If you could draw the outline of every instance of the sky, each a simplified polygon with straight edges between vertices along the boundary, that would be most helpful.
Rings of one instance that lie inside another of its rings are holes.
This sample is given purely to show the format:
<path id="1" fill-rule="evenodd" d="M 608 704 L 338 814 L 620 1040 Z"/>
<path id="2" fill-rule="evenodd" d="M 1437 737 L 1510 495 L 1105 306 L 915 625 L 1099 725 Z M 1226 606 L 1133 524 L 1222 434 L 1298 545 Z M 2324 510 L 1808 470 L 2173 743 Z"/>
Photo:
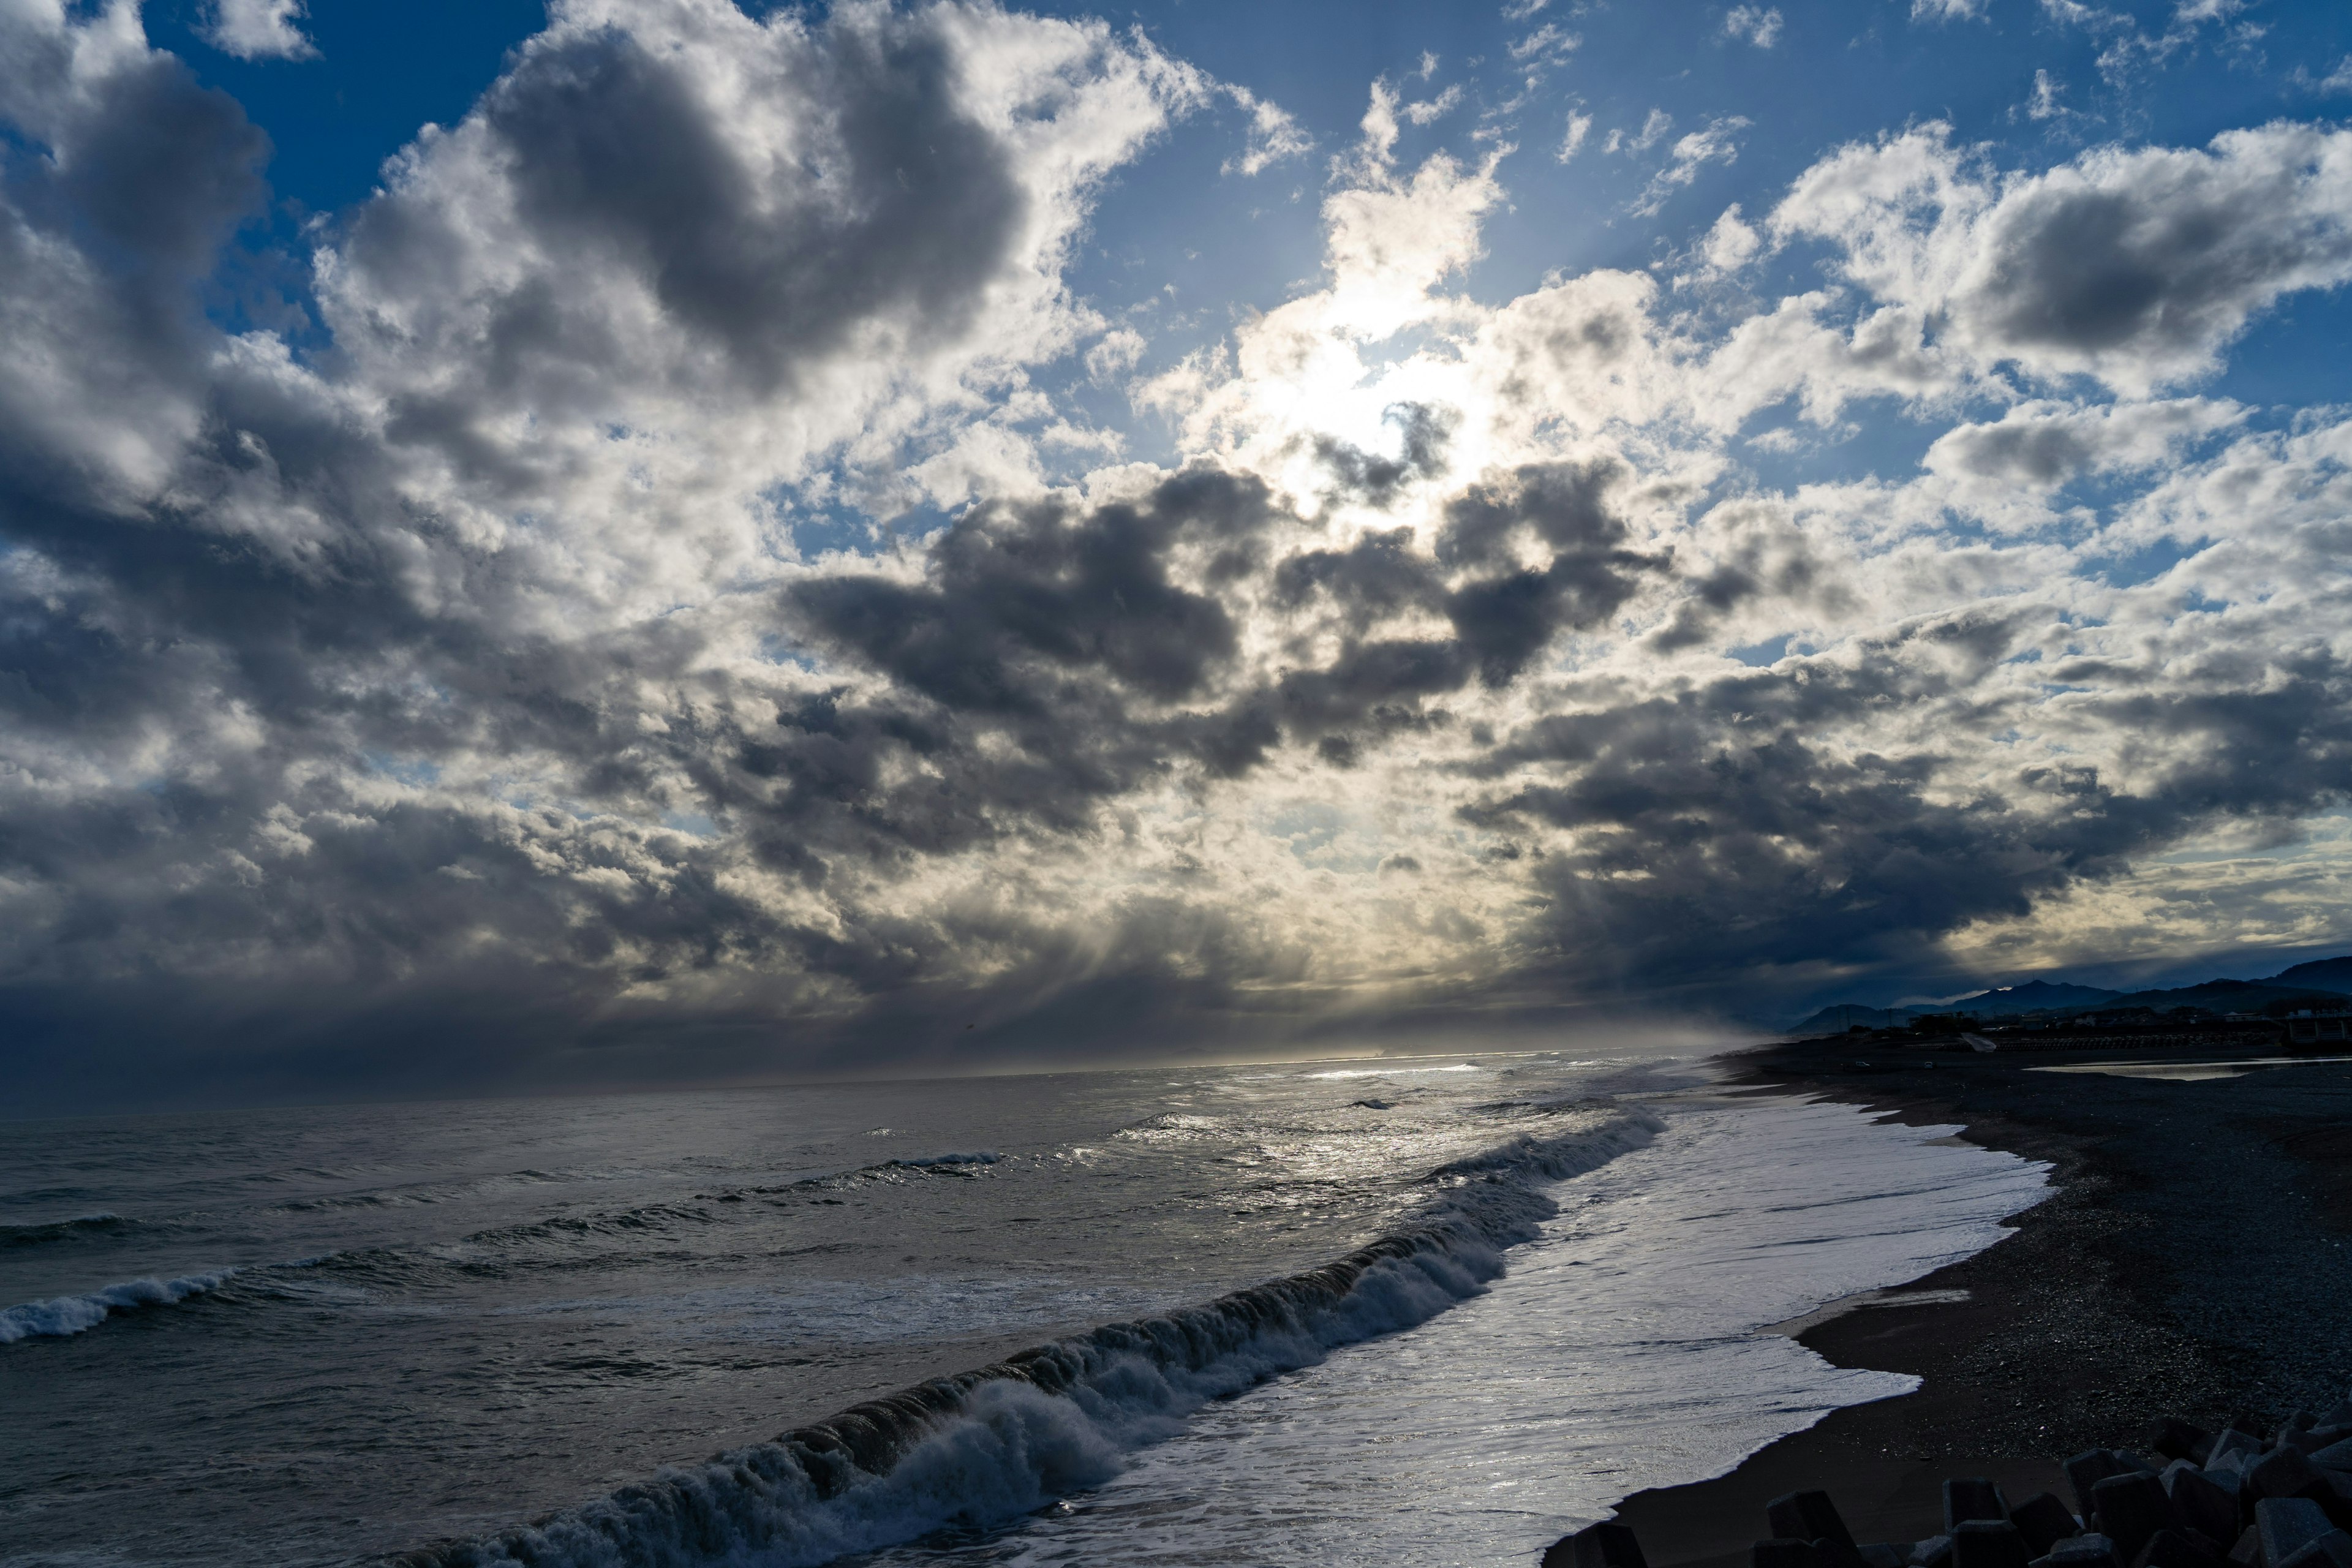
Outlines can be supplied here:
<path id="1" fill-rule="evenodd" d="M 2274 965 L 2352 946 L 2352 10 L 2318 0 L 1853 0 L 1819 4 L 929 4 L 740 7 L 730 0 L 0 1 L 0 1110 L 541 1090 L 1530 1041 L 1646 1025 L 1773 1024 L 1829 1000 L 1901 1001 L 2055 973 L 2101 981 Z"/>

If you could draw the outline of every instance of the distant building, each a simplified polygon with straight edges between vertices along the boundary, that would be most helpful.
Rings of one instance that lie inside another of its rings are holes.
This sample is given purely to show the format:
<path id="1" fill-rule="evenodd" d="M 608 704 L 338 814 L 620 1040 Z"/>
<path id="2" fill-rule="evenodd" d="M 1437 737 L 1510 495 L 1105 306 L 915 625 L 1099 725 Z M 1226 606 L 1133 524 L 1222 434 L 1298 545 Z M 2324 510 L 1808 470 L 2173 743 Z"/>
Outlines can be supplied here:
<path id="1" fill-rule="evenodd" d="M 2352 1016 L 2343 1012 L 2318 1013 L 2308 1009 L 2291 1014 L 2286 1020 L 2289 1043 L 2296 1045 L 2329 1043 L 2342 1044 L 2347 1041 L 2347 1024 L 2352 1024 Z"/>

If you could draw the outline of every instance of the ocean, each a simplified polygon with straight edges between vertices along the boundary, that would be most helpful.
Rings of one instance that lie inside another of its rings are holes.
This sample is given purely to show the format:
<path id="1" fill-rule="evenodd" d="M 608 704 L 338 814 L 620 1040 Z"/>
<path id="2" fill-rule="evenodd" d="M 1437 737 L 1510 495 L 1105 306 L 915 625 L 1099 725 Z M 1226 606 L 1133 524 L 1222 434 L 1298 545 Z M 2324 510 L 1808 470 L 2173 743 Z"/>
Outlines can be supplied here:
<path id="1" fill-rule="evenodd" d="M 1708 1476 L 1834 1408 L 1908 1390 L 1907 1378 L 1833 1367 L 1768 1327 L 1853 1293 L 1905 1282 L 1982 1247 L 2045 1192 L 2045 1166 L 1835 1105 L 1726 1091 L 1704 1060 L 1586 1050 L 654 1094 L 12 1122 L 0 1134 L 0 1564 L 524 1564 L 1522 1563 L 1631 1491 Z"/>

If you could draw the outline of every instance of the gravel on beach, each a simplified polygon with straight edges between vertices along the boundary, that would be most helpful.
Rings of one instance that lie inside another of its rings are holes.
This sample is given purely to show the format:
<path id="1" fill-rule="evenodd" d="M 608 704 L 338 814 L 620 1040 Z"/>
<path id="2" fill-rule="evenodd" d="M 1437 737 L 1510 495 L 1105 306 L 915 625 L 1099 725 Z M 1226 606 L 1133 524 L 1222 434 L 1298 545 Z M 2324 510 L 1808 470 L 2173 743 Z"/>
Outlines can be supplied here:
<path id="1" fill-rule="evenodd" d="M 1769 1092 L 1811 1093 L 1868 1107 L 1911 1124 L 1958 1124 L 1966 1140 L 2053 1163 L 2053 1196 L 2012 1221 L 2014 1234 L 1982 1253 L 1798 1332 L 1799 1341 L 1836 1363 L 1916 1373 L 1924 1383 L 1914 1394 L 1844 1410 L 1766 1447 L 1721 1478 L 1629 1498 L 1615 1516 L 1636 1531 L 1652 1568 L 1731 1568 L 1747 1563 L 1770 1498 L 1814 1487 L 1828 1490 L 1861 1540 L 1913 1540 L 1933 1533 L 1946 1477 L 1988 1476 L 2015 1499 L 2067 1487 L 2058 1461 L 2088 1448 L 2134 1446 L 2158 1416 L 2267 1431 L 2296 1408 L 2327 1409 L 2352 1389 L 2352 1063 L 2305 1062 L 2190 1081 L 2042 1069 L 2063 1062 L 1826 1041 L 1760 1047 L 1739 1058 L 1735 1080 Z"/>

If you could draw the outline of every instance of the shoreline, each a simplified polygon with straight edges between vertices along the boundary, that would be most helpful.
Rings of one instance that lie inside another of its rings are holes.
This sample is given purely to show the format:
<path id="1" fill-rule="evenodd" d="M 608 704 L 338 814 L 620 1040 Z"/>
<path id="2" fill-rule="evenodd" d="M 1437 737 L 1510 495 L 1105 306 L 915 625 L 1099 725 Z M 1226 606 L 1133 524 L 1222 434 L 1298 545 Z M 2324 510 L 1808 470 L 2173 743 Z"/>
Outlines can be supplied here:
<path id="1" fill-rule="evenodd" d="M 2318 1061 L 2193 1082 L 2031 1070 L 2051 1063 L 1832 1042 L 1760 1047 L 1735 1056 L 1726 1086 L 1840 1100 L 1909 1125 L 1959 1125 L 1964 1141 L 2052 1163 L 2051 1196 L 2005 1223 L 2011 1234 L 1975 1255 L 1836 1313 L 1786 1324 L 1799 1342 L 1837 1365 L 1906 1373 L 1923 1379 L 1914 1394 L 1842 1409 L 1759 1450 L 1719 1477 L 1628 1496 L 1612 1517 L 1633 1530 L 1651 1568 L 1746 1568 L 1769 1499 L 1806 1488 L 1828 1489 L 1858 1541 L 1910 1542 L 1938 1532 L 1941 1481 L 1955 1475 L 1991 1478 L 2015 1501 L 2045 1489 L 2070 1496 L 2058 1462 L 2088 1447 L 2134 1445 L 2149 1421 L 2174 1415 L 2210 1426 L 2277 1418 L 2300 1404 L 2331 1405 L 2352 1381 L 2352 1354 L 2336 1354 L 2347 1316 L 2324 1305 L 2352 1300 L 2352 1066 Z"/>

